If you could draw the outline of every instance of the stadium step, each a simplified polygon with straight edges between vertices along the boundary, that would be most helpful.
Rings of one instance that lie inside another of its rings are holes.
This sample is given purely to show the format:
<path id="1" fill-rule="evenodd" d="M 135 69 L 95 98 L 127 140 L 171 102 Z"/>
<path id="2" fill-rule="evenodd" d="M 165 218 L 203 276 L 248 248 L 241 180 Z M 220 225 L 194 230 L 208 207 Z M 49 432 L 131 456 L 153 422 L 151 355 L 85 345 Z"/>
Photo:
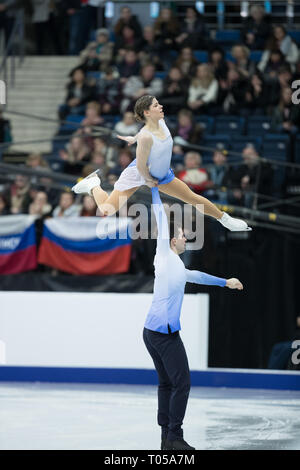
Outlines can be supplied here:
<path id="1" fill-rule="evenodd" d="M 15 81 L 13 87 L 9 85 L 10 81 L 10 67 L 8 67 L 7 82 L 6 110 L 50 118 L 56 120 L 58 106 L 63 103 L 66 95 L 66 85 L 69 80 L 69 73 L 79 62 L 79 57 L 67 56 L 27 56 L 21 65 L 16 62 L 17 67 L 15 75 Z M 49 139 L 49 142 L 44 142 L 33 144 L 28 144 L 25 149 L 29 152 L 51 152 L 51 141 L 58 128 L 58 122 L 52 122 L 42 121 L 4 112 L 5 118 L 9 119 L 11 123 L 11 130 L 14 142 L 21 142 L 33 140 L 44 140 Z M 17 143 L 11 146 L 12 151 L 20 151 L 25 148 L 23 143 L 19 147 Z"/>

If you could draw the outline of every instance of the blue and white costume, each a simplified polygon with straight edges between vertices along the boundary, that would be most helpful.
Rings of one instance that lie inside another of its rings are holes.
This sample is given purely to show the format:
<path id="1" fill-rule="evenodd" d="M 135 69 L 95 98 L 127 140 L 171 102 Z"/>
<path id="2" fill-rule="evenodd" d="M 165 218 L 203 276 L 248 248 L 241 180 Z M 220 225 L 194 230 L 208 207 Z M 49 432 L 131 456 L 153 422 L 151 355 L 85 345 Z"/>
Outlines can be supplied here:
<path id="1" fill-rule="evenodd" d="M 158 179 L 159 184 L 166 184 L 172 181 L 175 177 L 173 171 L 170 167 L 170 164 L 172 155 L 173 141 L 169 130 L 163 119 L 159 120 L 159 124 L 164 131 L 166 137 L 164 139 L 160 139 L 143 127 L 140 133 L 147 133 L 151 135 L 153 142 L 149 156 L 147 161 L 147 165 L 150 173 L 154 178 Z M 114 189 L 121 191 L 140 186 L 145 184 L 145 180 L 138 171 L 136 163 L 136 158 L 130 164 L 121 174 L 119 178 L 114 185 Z"/>
<path id="2" fill-rule="evenodd" d="M 168 333 L 168 323 L 172 332 L 180 330 L 180 316 L 186 282 L 224 287 L 226 284 L 226 279 L 216 277 L 199 271 L 186 269 L 182 260 L 170 247 L 169 236 L 168 222 L 164 207 L 161 201 L 158 188 L 152 188 L 152 197 L 153 207 L 158 229 L 157 244 L 156 254 L 154 260 L 155 272 L 154 291 L 152 303 L 151 307 L 146 319 L 145 328 L 163 333 Z"/>

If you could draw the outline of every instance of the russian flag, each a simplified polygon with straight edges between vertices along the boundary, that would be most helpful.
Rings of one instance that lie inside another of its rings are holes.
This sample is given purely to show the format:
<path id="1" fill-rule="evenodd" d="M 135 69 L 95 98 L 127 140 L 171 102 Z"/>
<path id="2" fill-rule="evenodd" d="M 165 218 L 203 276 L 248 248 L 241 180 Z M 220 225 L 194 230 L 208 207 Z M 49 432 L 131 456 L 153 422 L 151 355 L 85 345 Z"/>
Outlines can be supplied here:
<path id="1" fill-rule="evenodd" d="M 38 262 L 47 265 L 64 272 L 68 272 L 74 274 L 95 275 L 99 274 L 103 275 L 127 272 L 130 264 L 131 250 L 131 239 L 129 233 L 129 228 L 131 219 L 110 217 L 103 218 L 95 217 L 72 217 L 68 218 L 59 218 L 47 219 L 44 224 L 43 234 L 38 256 Z"/>
<path id="2" fill-rule="evenodd" d="M 35 269 L 37 266 L 37 256 L 36 241 L 35 226 L 34 222 L 37 216 L 27 215 L 8 215 L 0 217 L 0 274 L 14 274 Z"/>

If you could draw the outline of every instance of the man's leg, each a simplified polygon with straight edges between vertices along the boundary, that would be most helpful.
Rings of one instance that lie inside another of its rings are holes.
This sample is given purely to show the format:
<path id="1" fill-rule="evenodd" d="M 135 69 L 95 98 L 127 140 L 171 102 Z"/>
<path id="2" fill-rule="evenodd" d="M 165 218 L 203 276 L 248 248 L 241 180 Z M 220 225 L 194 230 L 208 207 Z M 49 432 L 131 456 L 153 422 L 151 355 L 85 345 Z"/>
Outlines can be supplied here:
<path id="1" fill-rule="evenodd" d="M 168 441 L 174 441 L 183 439 L 183 433 L 182 426 L 188 400 L 190 388 L 190 373 L 188 361 L 185 349 L 179 333 L 168 335 L 169 339 L 162 352 L 162 361 L 172 384 L 172 390 L 169 407 L 169 422 Z"/>
<path id="2" fill-rule="evenodd" d="M 147 329 L 144 329 L 143 336 L 144 341 L 147 349 L 153 360 L 155 368 L 157 372 L 159 381 L 158 390 L 158 410 L 157 417 L 158 425 L 161 426 L 161 436 L 163 441 L 167 438 L 169 421 L 169 407 L 170 399 L 172 391 L 172 385 L 165 369 L 162 361 L 160 356 L 153 346 L 151 339 L 157 335 L 161 335 L 161 333 L 153 332 Z"/>

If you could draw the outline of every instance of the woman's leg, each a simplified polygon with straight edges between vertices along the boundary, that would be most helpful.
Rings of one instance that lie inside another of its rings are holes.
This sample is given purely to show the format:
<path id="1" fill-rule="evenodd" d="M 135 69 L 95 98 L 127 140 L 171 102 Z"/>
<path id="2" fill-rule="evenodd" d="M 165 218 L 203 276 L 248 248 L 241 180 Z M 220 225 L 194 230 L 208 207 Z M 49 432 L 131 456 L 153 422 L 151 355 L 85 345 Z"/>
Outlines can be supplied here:
<path id="1" fill-rule="evenodd" d="M 170 183 L 164 184 L 158 186 L 159 190 L 171 196 L 179 199 L 185 202 L 194 206 L 201 203 L 204 207 L 204 214 L 208 215 L 217 219 L 221 219 L 223 213 L 210 201 L 204 197 L 195 193 L 182 181 L 175 177 Z"/>
<path id="2" fill-rule="evenodd" d="M 104 216 L 109 216 L 115 214 L 125 203 L 138 188 L 139 187 L 135 187 L 124 191 L 113 190 L 111 194 L 109 195 L 99 186 L 92 188 L 92 194 L 99 209 Z"/>

